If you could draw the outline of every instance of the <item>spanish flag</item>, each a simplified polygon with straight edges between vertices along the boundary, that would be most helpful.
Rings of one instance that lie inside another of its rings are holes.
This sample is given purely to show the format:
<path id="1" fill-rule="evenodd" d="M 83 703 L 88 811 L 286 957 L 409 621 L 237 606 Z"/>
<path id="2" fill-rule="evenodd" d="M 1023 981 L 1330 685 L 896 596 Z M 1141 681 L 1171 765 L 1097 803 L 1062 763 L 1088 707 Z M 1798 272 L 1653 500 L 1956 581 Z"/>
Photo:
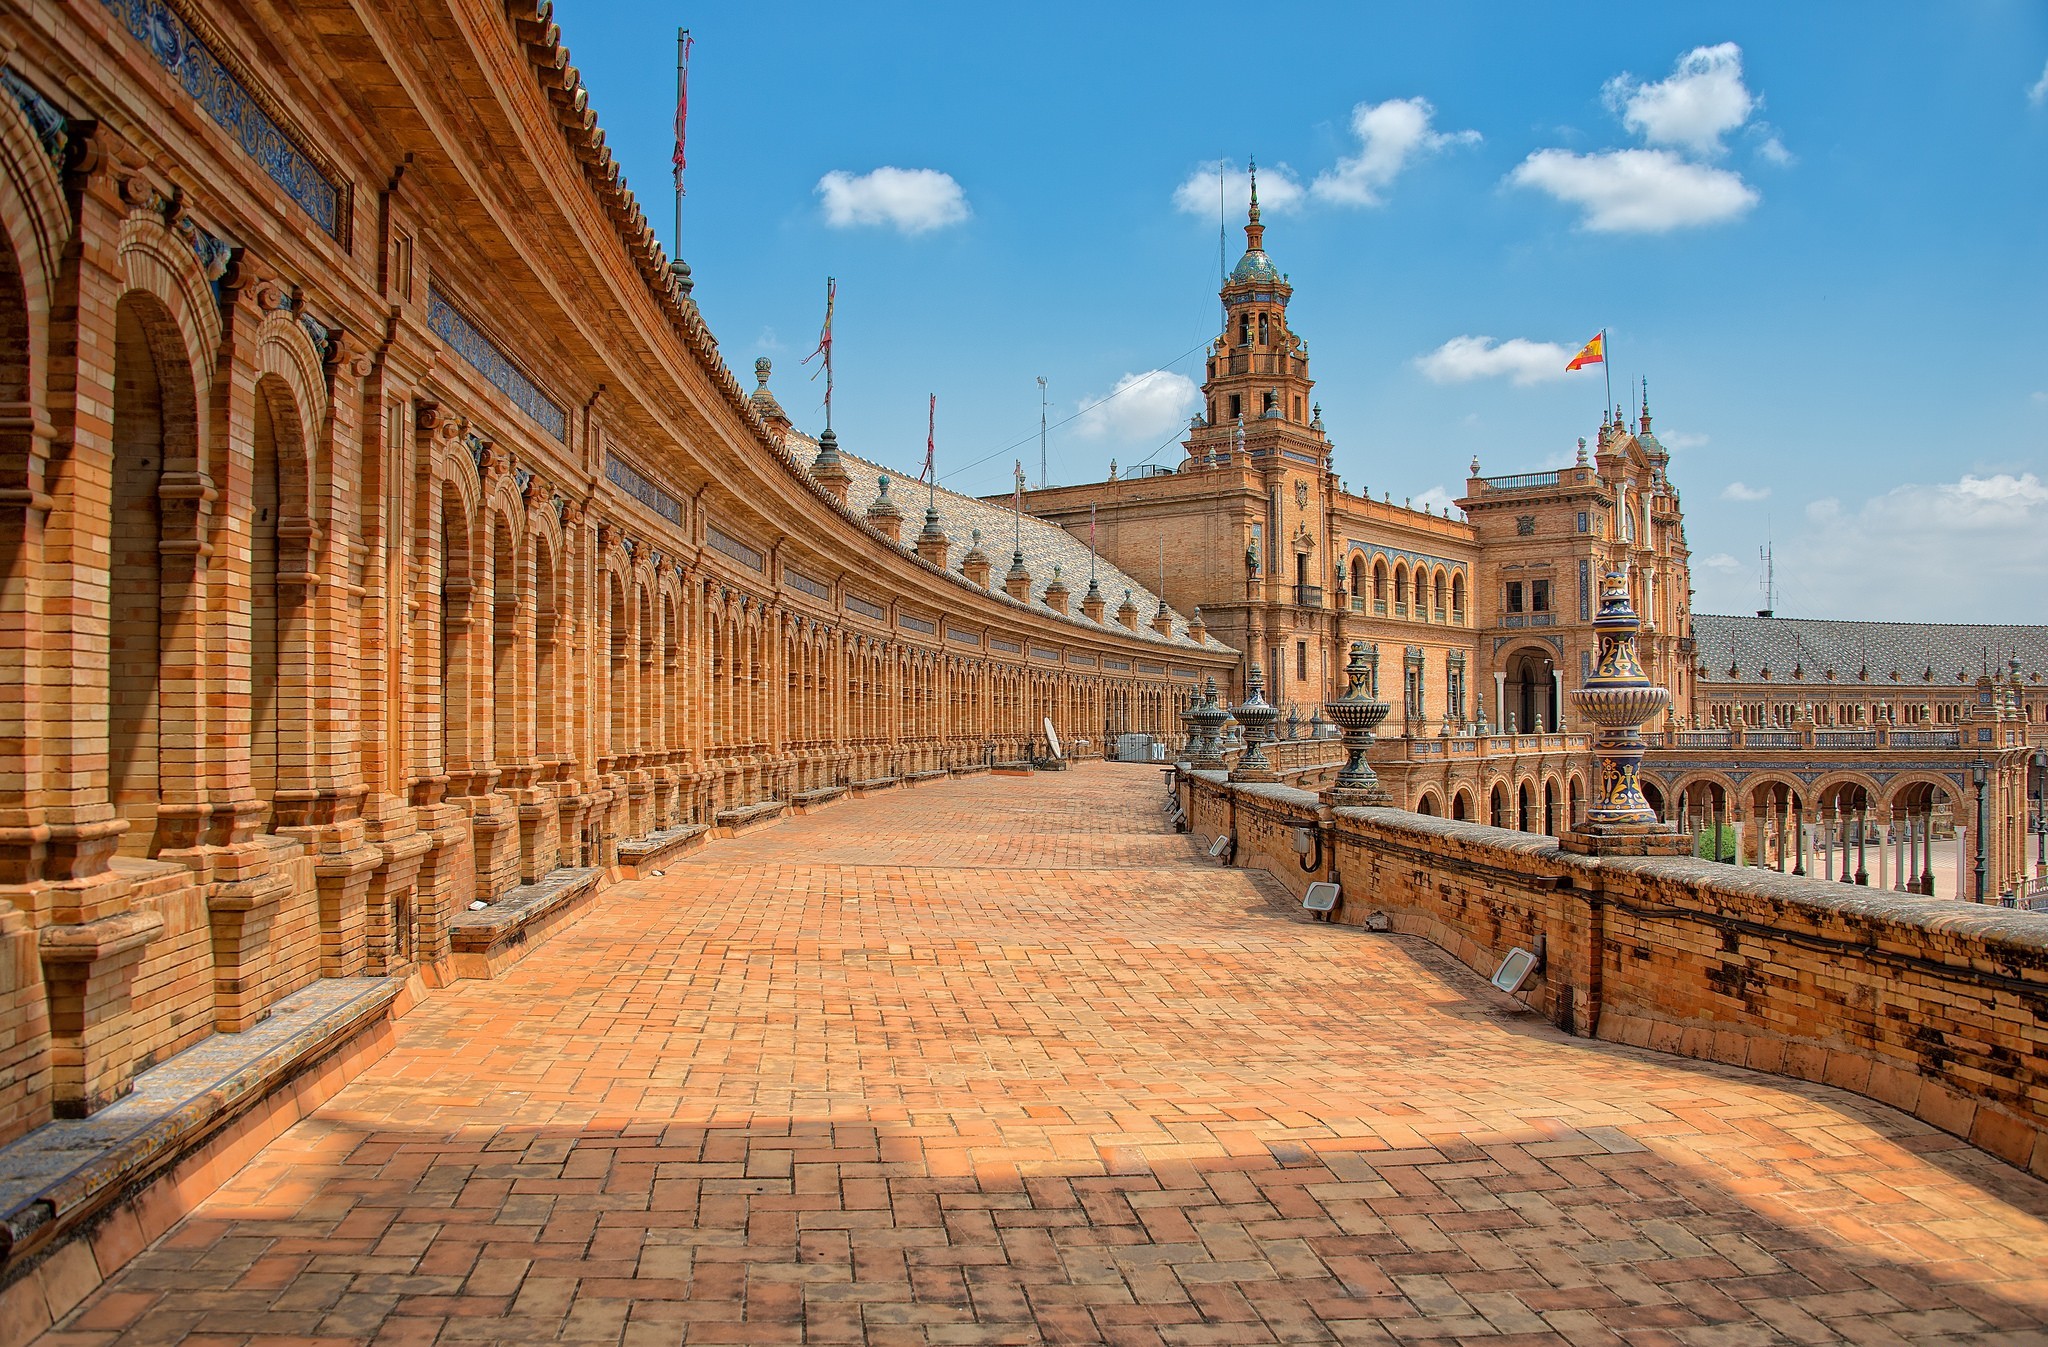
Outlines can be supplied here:
<path id="1" fill-rule="evenodd" d="M 1569 372 L 1594 363 L 1604 363 L 1604 338 L 1605 334 L 1603 329 L 1587 342 L 1580 352 L 1570 362 L 1565 369 Z"/>

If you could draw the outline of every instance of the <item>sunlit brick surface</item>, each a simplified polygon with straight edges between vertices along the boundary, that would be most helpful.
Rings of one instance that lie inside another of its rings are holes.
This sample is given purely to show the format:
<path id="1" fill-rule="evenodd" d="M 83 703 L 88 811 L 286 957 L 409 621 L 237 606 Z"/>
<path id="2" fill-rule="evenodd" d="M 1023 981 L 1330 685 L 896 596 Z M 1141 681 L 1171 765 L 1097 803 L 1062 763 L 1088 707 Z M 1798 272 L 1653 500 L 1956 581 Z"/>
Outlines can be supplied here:
<path id="1" fill-rule="evenodd" d="M 2048 1189 L 1952 1138 L 1847 1094 L 1575 1039 L 1532 1019 L 1426 945 L 1305 921 L 1265 877 L 1218 869 L 1159 822 L 1157 771 L 1095 764 L 1065 774 L 950 782 L 845 804 L 705 849 L 661 876 L 618 887 L 501 981 L 444 990 L 403 1020 L 403 1043 L 80 1307 L 45 1343 L 981 1342 L 2048 1343 Z"/>

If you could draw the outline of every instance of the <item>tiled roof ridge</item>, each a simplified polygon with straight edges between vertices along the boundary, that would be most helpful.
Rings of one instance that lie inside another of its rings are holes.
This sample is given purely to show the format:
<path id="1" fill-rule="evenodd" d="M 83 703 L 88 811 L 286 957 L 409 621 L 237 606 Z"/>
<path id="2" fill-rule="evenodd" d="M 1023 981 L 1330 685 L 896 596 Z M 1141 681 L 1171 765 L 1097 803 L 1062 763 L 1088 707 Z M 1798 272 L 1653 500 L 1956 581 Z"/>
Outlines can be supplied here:
<path id="1" fill-rule="evenodd" d="M 1077 610 L 1062 614 L 1035 597 L 1019 602 L 997 585 L 984 590 L 951 567 L 942 570 L 914 552 L 908 542 L 889 544 L 898 553 L 974 592 L 1003 602 L 1042 618 L 1160 648 L 1220 652 L 1231 649 L 1210 635 L 1197 645 L 1187 634 L 1188 616 L 1170 608 L 1175 618 L 1171 635 L 1162 637 L 1143 621 L 1135 630 L 1113 621 L 1092 622 Z M 1114 578 L 1110 587 L 1128 586 L 1135 597 L 1141 595 L 1155 605 L 1162 600 L 1138 579 L 1100 556 L 1097 567 Z M 895 482 L 916 483 L 915 477 L 839 446 L 839 455 L 850 465 L 888 476 Z M 1077 548 L 1081 545 L 1061 527 L 1027 512 L 1023 517 L 1027 529 Z M 977 498 L 939 486 L 936 493 L 968 511 L 1001 511 Z M 816 444 L 814 438 L 793 428 L 787 437 L 791 443 Z M 1051 575 L 1033 575 L 1033 590 L 1040 593 Z M 828 496 L 843 513 L 854 514 L 851 496 L 845 505 Z M 922 505 L 905 511 L 906 517 L 922 517 Z M 949 540 L 956 550 L 964 540 Z M 860 523 L 874 533 L 862 515 Z M 994 541 L 984 532 L 984 545 Z M 887 538 L 876 532 L 875 536 L 888 544 Z M 928 491 L 926 483 L 915 484 Z"/>
<path id="2" fill-rule="evenodd" d="M 727 404 L 765 452 L 803 485 L 819 502 L 869 538 L 912 563 L 984 597 L 1002 600 L 1039 616 L 1094 630 L 1098 626 L 1038 605 L 1020 604 L 999 590 L 986 590 L 892 542 L 861 514 L 826 491 L 782 439 L 771 431 L 747 391 L 723 360 L 716 341 L 695 302 L 686 294 L 679 267 L 673 266 L 606 144 L 579 73 L 552 17 L 553 0 L 506 0 L 506 15 L 571 151 L 584 167 L 584 175 L 654 300 L 683 344 L 708 373 Z M 1161 638 L 1146 628 L 1135 632 L 1118 627 L 1115 634 L 1153 646 L 1214 651 L 1229 649 L 1210 638 L 1198 646 L 1182 638 Z"/>
<path id="3" fill-rule="evenodd" d="M 1696 622 L 1702 619 L 1759 623 L 1831 623 L 1862 626 L 1882 626 L 1920 629 L 1929 628 L 1984 628 L 2030 630 L 2048 634 L 2048 624 L 2003 622 L 1967 622 L 1911 621 L 1891 619 L 1831 618 L 1798 617 L 1779 615 L 1768 617 L 1752 614 L 1716 614 L 1694 612 L 1693 617 Z"/>

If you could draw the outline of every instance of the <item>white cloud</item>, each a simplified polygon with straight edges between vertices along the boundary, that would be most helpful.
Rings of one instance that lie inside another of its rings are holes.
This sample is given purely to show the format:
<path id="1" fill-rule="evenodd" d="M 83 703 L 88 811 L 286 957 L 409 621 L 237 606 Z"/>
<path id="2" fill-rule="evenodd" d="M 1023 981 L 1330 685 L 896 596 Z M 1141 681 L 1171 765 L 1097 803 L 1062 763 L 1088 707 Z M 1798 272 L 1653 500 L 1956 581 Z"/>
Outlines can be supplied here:
<path id="1" fill-rule="evenodd" d="M 2048 573 L 2048 483 L 2031 473 L 1964 474 L 1957 481 L 1904 485 L 1854 504 L 1826 497 L 1807 506 L 1802 529 L 1777 541 L 1776 568 L 1786 602 L 1803 616 L 1956 622 L 2046 620 L 2039 577 Z M 1743 611 L 1749 596 L 1730 590 L 1727 597 L 1702 595 L 1701 611 Z"/>
<path id="2" fill-rule="evenodd" d="M 1443 484 L 1436 484 L 1412 498 L 1412 504 L 1417 508 L 1429 513 L 1442 516 L 1448 507 L 1454 507 L 1459 493 L 1451 493 Z"/>
<path id="3" fill-rule="evenodd" d="M 1351 112 L 1351 128 L 1361 144 L 1358 153 L 1340 158 L 1335 167 L 1317 175 L 1309 190 L 1319 200 L 1339 205 L 1374 206 L 1382 203 L 1384 191 L 1412 161 L 1451 146 L 1477 143 L 1481 138 L 1477 131 L 1439 132 L 1431 128 L 1435 110 L 1427 100 L 1415 97 L 1357 104 Z"/>
<path id="4" fill-rule="evenodd" d="M 1091 397 L 1083 401 L 1084 410 L 1076 423 L 1076 433 L 1083 438 L 1133 442 L 1149 440 L 1156 442 L 1183 424 L 1201 403 L 1199 388 L 1189 379 L 1172 371 L 1156 370 L 1123 375 L 1106 399 Z"/>
<path id="5" fill-rule="evenodd" d="M 1717 553 L 1701 557 L 1696 564 L 1700 567 L 1719 572 L 1734 572 L 1740 569 L 1741 563 L 1732 555 L 1725 553 Z"/>
<path id="6" fill-rule="evenodd" d="M 1625 126 L 1649 144 L 1682 146 L 1701 156 L 1716 156 L 1724 151 L 1722 135 L 1743 125 L 1760 102 L 1743 84 L 1740 47 L 1732 42 L 1696 48 L 1677 59 L 1672 74 L 1661 82 L 1637 84 L 1627 72 L 1613 78 L 1603 89 L 1610 107 L 1618 112 Z"/>
<path id="7" fill-rule="evenodd" d="M 1656 436 L 1660 443 L 1668 450 L 1689 450 L 1704 447 L 1711 439 L 1707 434 L 1676 431 L 1657 431 Z"/>
<path id="8" fill-rule="evenodd" d="M 1732 481 L 1721 492 L 1721 499 L 1737 502 L 1759 502 L 1768 498 L 1773 493 L 1769 487 L 1751 487 L 1740 481 Z"/>
<path id="9" fill-rule="evenodd" d="M 1797 162 L 1795 157 L 1784 145 L 1781 139 L 1774 133 L 1766 132 L 1757 149 L 1758 157 L 1774 167 L 1785 168 Z"/>
<path id="10" fill-rule="evenodd" d="M 1581 155 L 1558 149 L 1544 149 L 1533 153 L 1508 176 L 1513 185 L 1534 188 L 1583 210 L 1582 227 L 1597 232 L 1665 233 L 1675 228 L 1713 224 L 1738 218 L 1759 203 L 1760 195 L 1733 172 L 1692 163 L 1667 150 L 1625 150 Z"/>
<path id="11" fill-rule="evenodd" d="M 906 169 L 884 166 L 859 177 L 842 170 L 827 172 L 814 189 L 823 199 L 826 222 L 833 227 L 888 225 L 912 236 L 965 221 L 972 214 L 961 187 L 949 174 L 931 169 Z"/>
<path id="12" fill-rule="evenodd" d="M 1487 378 L 1507 376 L 1517 387 L 1563 378 L 1573 353 L 1559 344 L 1516 338 L 1497 343 L 1489 336 L 1462 335 L 1448 340 L 1436 350 L 1415 359 L 1413 363 L 1430 381 L 1441 384 L 1467 382 Z"/>
<path id="13" fill-rule="evenodd" d="M 2029 89 L 2027 94 L 2028 100 L 2032 105 L 2038 107 L 2048 102 L 2048 65 L 2044 65 L 2042 75 Z"/>
<path id="14" fill-rule="evenodd" d="M 1200 165 L 1174 190 L 1174 204 L 1179 211 L 1207 219 L 1213 218 L 1220 208 L 1230 212 L 1243 212 L 1249 198 L 1249 172 L 1230 161 L 1211 161 Z M 1305 199 L 1305 190 L 1290 168 L 1283 163 L 1260 170 L 1261 214 L 1285 215 L 1297 210 Z"/>

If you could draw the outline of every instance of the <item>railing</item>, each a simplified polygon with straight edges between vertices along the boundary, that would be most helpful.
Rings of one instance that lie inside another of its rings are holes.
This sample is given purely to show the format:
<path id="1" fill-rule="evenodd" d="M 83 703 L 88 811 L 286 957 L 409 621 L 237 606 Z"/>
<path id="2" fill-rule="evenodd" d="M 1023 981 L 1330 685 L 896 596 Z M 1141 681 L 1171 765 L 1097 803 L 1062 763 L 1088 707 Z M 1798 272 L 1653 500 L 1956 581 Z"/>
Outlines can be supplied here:
<path id="1" fill-rule="evenodd" d="M 1365 611 L 1365 600 L 1361 597 L 1357 596 L 1353 596 L 1350 601 L 1351 611 L 1362 613 Z"/>
<path id="2" fill-rule="evenodd" d="M 1434 621 L 1440 624 L 1447 620 L 1447 613 L 1445 608 L 1439 606 L 1434 609 Z"/>
<path id="3" fill-rule="evenodd" d="M 1388 611 L 1387 601 L 1383 599 L 1375 599 L 1373 603 L 1373 610 L 1376 615 L 1386 615 Z"/>
<path id="4" fill-rule="evenodd" d="M 1451 611 L 1451 620 L 1454 625 L 1465 625 L 1466 618 L 1464 609 L 1460 608 L 1453 608 Z"/>
<path id="5" fill-rule="evenodd" d="M 1865 749 L 1878 747 L 1878 735 L 1875 730 L 1859 731 L 1829 730 L 1816 730 L 1813 735 L 1815 747 L 1833 749 Z"/>
<path id="6" fill-rule="evenodd" d="M 1395 616 L 1404 617 L 1408 615 L 1408 605 L 1404 602 L 1396 601 L 1393 610 Z"/>
<path id="7" fill-rule="evenodd" d="M 1488 490 L 1510 490 L 1561 485 L 1562 477 L 1561 471 L 1550 471 L 1479 479 Z"/>
<path id="8" fill-rule="evenodd" d="M 1502 616 L 1501 626 L 1505 628 L 1520 628 L 1526 625 L 1526 614 L 1507 614 Z"/>
<path id="9" fill-rule="evenodd" d="M 1323 608 L 1323 591 L 1320 586 L 1297 584 L 1295 588 L 1295 604 L 1300 607 L 1315 608 Z"/>
<path id="10" fill-rule="evenodd" d="M 1730 746 L 1731 732 L 1727 730 L 1684 730 L 1673 732 L 1669 737 L 1669 746 L 1676 748 L 1725 748 Z"/>
<path id="11" fill-rule="evenodd" d="M 1888 738 L 1891 746 L 1902 748 L 1958 748 L 1962 745 L 1960 732 L 1956 730 L 1894 730 L 1889 731 Z"/>
<path id="12" fill-rule="evenodd" d="M 1803 736 L 1800 731 L 1751 729 L 1744 732 L 1744 743 L 1746 747 L 1777 749 L 1799 749 L 1804 747 Z"/>

